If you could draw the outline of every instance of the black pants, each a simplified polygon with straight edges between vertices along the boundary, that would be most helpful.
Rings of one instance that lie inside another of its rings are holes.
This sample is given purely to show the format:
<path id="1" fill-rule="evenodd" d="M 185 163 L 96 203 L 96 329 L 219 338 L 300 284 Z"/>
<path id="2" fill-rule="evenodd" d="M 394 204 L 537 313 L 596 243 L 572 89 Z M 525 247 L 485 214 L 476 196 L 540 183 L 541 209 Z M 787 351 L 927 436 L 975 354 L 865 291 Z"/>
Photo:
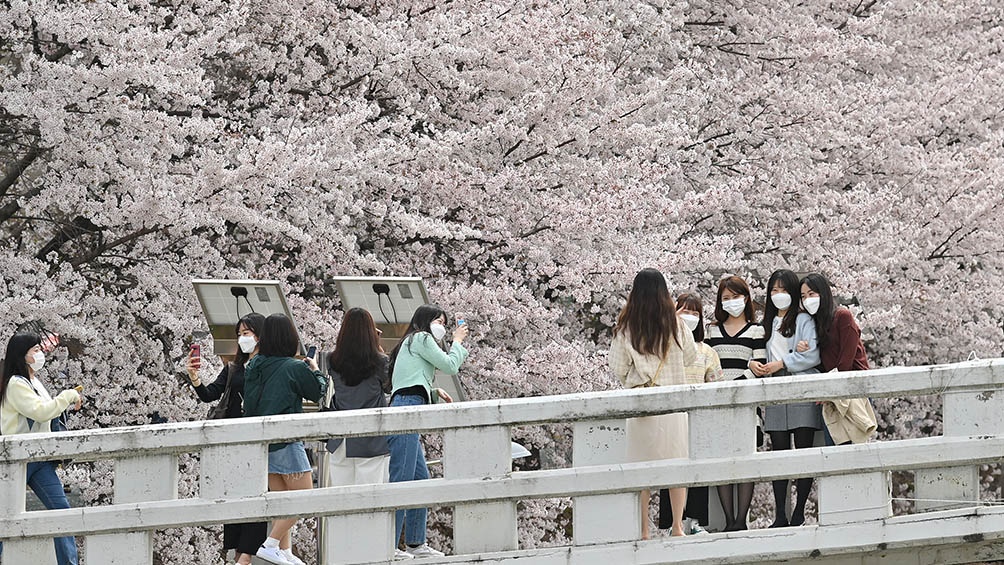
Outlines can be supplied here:
<path id="1" fill-rule="evenodd" d="M 258 549 L 263 543 L 267 537 L 268 533 L 268 522 L 258 522 L 256 523 L 246 523 L 224 524 L 223 531 L 224 535 L 223 540 L 224 549 L 235 549 L 236 553 L 241 553 L 255 555 Z"/>
<path id="2" fill-rule="evenodd" d="M 708 486 L 701 486 L 689 488 L 687 494 L 687 504 L 684 513 L 685 517 L 696 519 L 700 525 L 707 526 L 709 521 Z M 659 520 L 659 529 L 668 529 L 672 527 L 672 509 L 668 489 L 660 489 L 659 494 L 660 505 Z"/>

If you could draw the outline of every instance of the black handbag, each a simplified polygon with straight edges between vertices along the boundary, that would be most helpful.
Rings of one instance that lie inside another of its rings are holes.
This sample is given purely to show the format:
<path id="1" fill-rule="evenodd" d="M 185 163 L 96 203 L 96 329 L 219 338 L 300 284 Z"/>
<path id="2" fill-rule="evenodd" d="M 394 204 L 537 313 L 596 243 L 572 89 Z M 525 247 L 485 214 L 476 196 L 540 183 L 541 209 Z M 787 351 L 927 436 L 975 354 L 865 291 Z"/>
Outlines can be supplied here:
<path id="1" fill-rule="evenodd" d="M 232 363 L 228 366 L 227 383 L 218 403 L 209 409 L 206 419 L 222 419 L 226 418 L 232 395 L 232 386 L 234 370 L 234 364 Z"/>

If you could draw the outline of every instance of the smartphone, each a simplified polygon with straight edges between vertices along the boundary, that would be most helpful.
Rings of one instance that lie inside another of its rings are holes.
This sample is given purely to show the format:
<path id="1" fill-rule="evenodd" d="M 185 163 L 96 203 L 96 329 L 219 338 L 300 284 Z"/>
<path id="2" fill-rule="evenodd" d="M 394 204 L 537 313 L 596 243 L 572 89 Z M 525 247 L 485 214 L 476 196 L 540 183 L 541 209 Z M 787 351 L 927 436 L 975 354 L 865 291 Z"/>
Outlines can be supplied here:
<path id="1" fill-rule="evenodd" d="M 307 350 L 306 357 L 309 358 L 314 358 L 316 354 L 317 350 L 317 346 L 310 346 Z"/>
<path id="2" fill-rule="evenodd" d="M 466 320 L 462 318 L 458 319 L 457 320 L 457 327 L 462 326 L 466 324 Z"/>
<path id="3" fill-rule="evenodd" d="M 82 385 L 78 385 L 73 388 L 79 393 L 80 393 L 83 391 L 83 387 Z"/>
<path id="4" fill-rule="evenodd" d="M 201 345 L 194 342 L 191 346 L 190 357 L 197 358 L 197 361 L 193 362 L 193 366 L 197 368 L 201 367 Z"/>

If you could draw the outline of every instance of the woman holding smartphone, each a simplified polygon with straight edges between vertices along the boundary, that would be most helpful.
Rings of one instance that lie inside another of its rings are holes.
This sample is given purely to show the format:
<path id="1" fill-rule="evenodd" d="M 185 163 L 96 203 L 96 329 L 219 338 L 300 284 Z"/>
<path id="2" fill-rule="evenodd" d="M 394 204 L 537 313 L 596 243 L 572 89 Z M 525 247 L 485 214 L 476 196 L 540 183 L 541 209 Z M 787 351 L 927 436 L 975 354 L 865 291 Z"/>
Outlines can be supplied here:
<path id="1" fill-rule="evenodd" d="M 662 386 L 685 384 L 687 380 L 685 368 L 696 360 L 697 355 L 692 334 L 678 317 L 675 304 L 669 293 L 664 276 L 657 269 L 645 269 L 636 274 L 626 305 L 619 314 L 608 358 L 613 375 L 627 388 Z M 687 457 L 689 450 L 687 413 L 674 413 L 662 415 L 628 419 L 627 424 L 628 456 L 631 462 Z M 667 489 L 672 504 L 672 536 L 685 536 L 682 520 L 687 498 L 687 489 L 683 487 Z M 649 490 L 640 493 L 641 509 L 642 539 L 649 539 Z"/>
<path id="2" fill-rule="evenodd" d="M 462 323 L 453 331 L 452 342 L 445 350 L 441 344 L 446 336 L 447 315 L 445 311 L 435 305 L 423 305 L 416 310 L 402 339 L 391 353 L 390 360 L 392 383 L 391 407 L 416 406 L 453 400 L 442 388 L 433 388 L 435 369 L 454 376 L 469 354 L 462 344 L 468 333 L 468 327 Z M 429 479 L 429 473 L 418 434 L 400 434 L 389 437 L 390 458 L 390 482 L 398 482 Z M 394 544 L 398 543 L 404 530 L 406 549 L 396 553 L 396 559 L 444 556 L 442 552 L 432 548 L 426 542 L 427 508 L 396 511 Z"/>
<path id="3" fill-rule="evenodd" d="M 259 353 L 248 363 L 245 373 L 245 387 L 244 408 L 246 416 L 263 416 L 302 413 L 303 397 L 316 402 L 323 398 L 328 381 L 319 370 L 316 361 L 309 357 L 302 361 L 295 359 L 299 344 L 299 338 L 291 320 L 283 314 L 272 314 L 264 320 L 259 342 Z M 268 485 L 270 491 L 306 490 L 312 488 L 312 471 L 302 440 L 290 443 L 273 444 L 268 447 Z M 298 518 L 274 520 L 271 532 L 256 552 L 256 556 L 278 565 L 302 565 L 302 561 L 292 554 L 289 532 Z"/>
<path id="4" fill-rule="evenodd" d="M 749 367 L 752 361 L 762 363 L 766 361 L 764 328 L 755 322 L 754 309 L 749 286 L 741 277 L 727 276 L 719 282 L 714 315 L 715 321 L 708 326 L 706 341 L 719 355 L 725 375 L 724 380 L 734 380 L 754 378 L 754 374 Z M 748 529 L 747 518 L 752 500 L 754 487 L 752 482 L 733 485 L 719 485 L 717 489 L 721 506 L 726 518 L 725 531 L 738 531 Z M 733 496 L 738 500 L 738 512 L 735 511 Z"/>
<path id="5" fill-rule="evenodd" d="M 57 418 L 70 406 L 80 409 L 83 398 L 78 389 L 67 389 L 52 398 L 43 384 L 36 376 L 36 371 L 41 370 L 46 360 L 39 335 L 34 333 L 17 333 L 9 340 L 3 361 L 0 383 L 0 431 L 4 435 L 50 432 L 51 421 Z M 48 510 L 70 508 L 63 486 L 56 472 L 56 463 L 51 461 L 29 462 L 26 467 L 27 483 Z M 78 554 L 75 539 L 71 536 L 53 538 L 57 565 L 78 565 Z M 2 542 L 0 542 L 0 554 L 2 554 Z"/>
<path id="6" fill-rule="evenodd" d="M 259 353 L 258 338 L 261 333 L 265 319 L 261 314 L 251 313 L 241 318 L 235 326 L 238 344 L 238 349 L 232 362 L 226 363 L 214 381 L 208 384 L 202 383 L 198 373 L 201 366 L 200 351 L 191 350 L 187 364 L 187 371 L 197 396 L 202 402 L 209 403 L 218 401 L 226 402 L 226 406 L 221 407 L 224 411 L 224 418 L 236 418 L 244 416 L 242 404 L 244 396 L 245 366 Z M 257 522 L 253 523 L 223 524 L 223 544 L 224 550 L 234 549 L 237 565 L 250 565 L 252 557 L 267 536 L 267 522 Z"/>

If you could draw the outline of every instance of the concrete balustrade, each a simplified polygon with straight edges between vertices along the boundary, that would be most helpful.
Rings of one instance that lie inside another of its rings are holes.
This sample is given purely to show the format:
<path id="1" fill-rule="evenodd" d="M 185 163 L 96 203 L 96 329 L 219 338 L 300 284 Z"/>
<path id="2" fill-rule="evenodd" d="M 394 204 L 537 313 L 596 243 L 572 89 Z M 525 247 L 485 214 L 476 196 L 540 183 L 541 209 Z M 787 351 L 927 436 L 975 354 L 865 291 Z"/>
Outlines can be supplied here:
<path id="1" fill-rule="evenodd" d="M 746 562 L 760 560 L 856 562 L 860 555 L 920 555 L 916 548 L 940 545 L 946 555 L 971 556 L 1004 553 L 992 540 L 1004 538 L 1004 509 L 977 507 L 969 493 L 950 489 L 944 494 L 966 503 L 968 508 L 891 518 L 887 473 L 898 470 L 975 469 L 978 465 L 998 461 L 1004 449 L 1004 413 L 997 404 L 1004 393 L 1004 359 L 946 365 L 638 390 L 460 403 L 451 405 L 170 424 L 0 438 L 4 459 L 0 466 L 0 538 L 5 540 L 4 560 L 13 563 L 45 563 L 22 558 L 48 545 L 53 535 L 83 535 L 89 564 L 151 563 L 150 532 L 178 527 L 253 521 L 289 516 L 325 516 L 329 530 L 352 531 L 351 538 L 329 537 L 323 541 L 332 562 L 387 562 L 394 509 L 427 506 L 453 506 L 455 555 L 438 561 L 533 564 Z M 654 486 L 710 485 L 801 476 L 820 477 L 819 526 L 637 542 L 640 525 L 637 491 Z M 753 452 L 753 410 L 758 405 L 815 399 L 918 395 L 945 394 L 945 437 L 764 453 Z M 287 440 L 438 431 L 444 436 L 444 478 L 420 482 L 336 487 L 307 491 L 265 492 L 266 445 Z M 24 512 L 24 463 L 66 457 L 115 460 L 115 495 L 112 505 L 43 512 Z M 669 412 L 690 412 L 691 458 L 625 464 L 625 418 Z M 572 468 L 510 473 L 509 427 L 571 422 Z M 573 497 L 573 546 L 532 550 L 518 548 L 516 504 L 520 499 Z M 200 498 L 177 500 L 177 453 L 201 453 Z"/>

